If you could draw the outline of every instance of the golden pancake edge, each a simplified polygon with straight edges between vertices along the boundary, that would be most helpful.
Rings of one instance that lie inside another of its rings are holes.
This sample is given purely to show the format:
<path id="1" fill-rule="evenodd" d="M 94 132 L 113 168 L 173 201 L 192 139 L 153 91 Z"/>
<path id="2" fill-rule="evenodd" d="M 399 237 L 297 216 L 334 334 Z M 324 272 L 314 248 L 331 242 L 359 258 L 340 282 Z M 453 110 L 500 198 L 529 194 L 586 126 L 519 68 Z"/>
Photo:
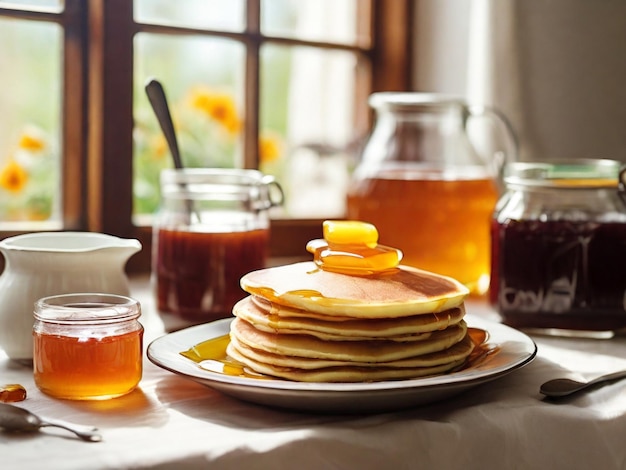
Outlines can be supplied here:
<path id="1" fill-rule="evenodd" d="M 269 333 L 302 334 L 308 334 L 324 340 L 342 340 L 346 341 L 375 340 L 412 341 L 427 339 L 433 331 L 441 330 L 458 323 L 462 320 L 465 314 L 464 304 L 441 312 L 394 318 L 369 319 L 342 317 L 333 317 L 309 313 L 305 311 L 279 305 L 255 296 L 248 296 L 237 303 L 233 309 L 234 315 L 248 322 L 258 329 Z"/>
<path id="2" fill-rule="evenodd" d="M 356 318 L 389 318 L 439 312 L 461 305 L 470 292 L 466 287 L 454 279 L 403 265 L 371 276 L 357 276 L 322 270 L 313 262 L 302 262 L 250 272 L 242 277 L 240 283 L 244 291 L 274 303 L 314 313 L 336 317 L 346 316 Z"/>
<path id="3" fill-rule="evenodd" d="M 278 355 L 359 362 L 377 363 L 393 361 L 444 350 L 461 341 L 467 335 L 467 326 L 464 321 L 443 330 L 436 331 L 428 338 L 421 341 L 403 342 L 378 340 L 374 341 L 325 341 L 310 335 L 301 334 L 297 335 L 276 333 L 269 333 L 259 330 L 249 323 L 239 318 L 235 318 L 231 324 L 231 334 L 237 341 L 255 349 Z"/>
<path id="4" fill-rule="evenodd" d="M 242 355 L 239 350 L 234 348 L 231 343 L 228 348 L 228 353 L 234 359 L 246 365 L 256 372 L 270 376 L 301 382 L 370 382 L 375 381 L 409 379 L 446 373 L 460 366 L 465 362 L 465 358 L 457 359 L 445 364 L 420 367 L 408 367 L 402 368 L 385 366 L 373 367 L 366 367 L 355 365 L 333 366 L 309 369 L 300 368 L 289 366 L 285 367 L 267 362 L 260 361 L 247 355 Z"/>

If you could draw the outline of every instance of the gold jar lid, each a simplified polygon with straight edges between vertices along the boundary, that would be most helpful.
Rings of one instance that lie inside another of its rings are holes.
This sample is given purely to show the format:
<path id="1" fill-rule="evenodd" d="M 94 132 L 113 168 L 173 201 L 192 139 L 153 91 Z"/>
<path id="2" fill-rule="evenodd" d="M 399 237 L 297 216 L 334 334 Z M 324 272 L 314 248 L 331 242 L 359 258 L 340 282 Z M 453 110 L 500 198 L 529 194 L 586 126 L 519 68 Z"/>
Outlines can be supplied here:
<path id="1" fill-rule="evenodd" d="M 504 182 L 509 187 L 527 187 L 550 188 L 579 189 L 617 188 L 620 176 L 620 169 L 623 164 L 619 161 L 607 159 L 580 159 L 578 160 L 568 160 L 552 162 L 514 162 L 506 165 L 504 172 Z"/>

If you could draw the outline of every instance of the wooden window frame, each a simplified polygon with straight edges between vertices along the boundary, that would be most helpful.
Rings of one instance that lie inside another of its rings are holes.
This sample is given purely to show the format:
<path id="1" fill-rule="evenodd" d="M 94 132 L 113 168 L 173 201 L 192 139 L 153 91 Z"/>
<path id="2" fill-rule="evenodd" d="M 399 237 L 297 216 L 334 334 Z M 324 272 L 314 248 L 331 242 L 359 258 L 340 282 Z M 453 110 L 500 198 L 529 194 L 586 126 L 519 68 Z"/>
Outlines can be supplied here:
<path id="1" fill-rule="evenodd" d="M 63 185 L 61 196 L 63 200 L 62 214 L 64 230 L 86 230 L 86 182 L 85 173 L 86 169 L 87 121 L 86 117 L 87 101 L 87 68 L 86 63 L 87 53 L 86 49 L 87 37 L 86 12 L 83 0 L 65 0 L 65 6 L 62 12 L 40 11 L 27 11 L 16 8 L 0 8 L 0 17 L 59 24 L 63 29 L 63 46 L 62 87 L 61 108 L 62 112 L 61 135 L 63 157 L 61 170 L 63 181 L 72 183 Z M 0 238 L 24 233 L 19 231 L 2 231 Z"/>
<path id="2" fill-rule="evenodd" d="M 65 229 L 95 231 L 140 239 L 144 250 L 130 259 L 128 268 L 131 272 L 148 271 L 150 264 L 152 236 L 150 227 L 135 226 L 132 221 L 133 83 L 133 38 L 140 31 L 160 32 L 157 25 L 137 25 L 133 19 L 133 0 L 65 0 L 65 10 L 59 14 L 14 11 L 0 8 L 1 13 L 18 18 L 57 22 L 65 28 L 64 48 L 63 147 L 63 180 L 70 183 L 63 186 Z M 367 48 L 338 46 L 366 55 L 371 67 L 371 81 L 369 89 L 358 90 L 361 105 L 360 114 L 372 116 L 364 111 L 367 95 L 375 91 L 401 91 L 410 89 L 412 76 L 412 27 L 414 0 L 372 0 L 372 12 L 363 17 L 371 20 L 372 42 Z M 244 138 L 245 167 L 255 167 L 257 163 L 259 92 L 259 51 L 263 38 L 260 33 L 260 0 L 247 0 L 245 113 L 247 129 Z M 281 219 L 272 221 L 270 253 L 274 256 L 306 256 L 304 249 L 307 240 L 321 236 L 321 219 Z M 313 45 L 332 48 L 338 45 L 285 39 L 288 44 Z M 230 33 L 214 32 L 227 38 Z"/>

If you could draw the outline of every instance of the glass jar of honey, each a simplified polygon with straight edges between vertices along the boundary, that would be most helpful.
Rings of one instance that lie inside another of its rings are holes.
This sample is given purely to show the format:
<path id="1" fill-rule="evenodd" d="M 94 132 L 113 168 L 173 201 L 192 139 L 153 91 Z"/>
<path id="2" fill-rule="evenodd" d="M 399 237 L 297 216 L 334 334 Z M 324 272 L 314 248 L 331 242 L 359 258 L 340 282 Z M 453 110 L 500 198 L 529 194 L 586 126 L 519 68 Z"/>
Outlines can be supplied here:
<path id="1" fill-rule="evenodd" d="M 498 203 L 492 223 L 492 279 L 490 287 L 490 299 L 505 323 L 515 327 L 566 336 L 612 337 L 615 331 L 626 328 L 626 209 L 623 184 L 619 183 L 624 173 L 620 162 L 611 160 L 577 160 L 557 163 L 512 163 L 505 168 L 504 180 L 507 190 Z"/>
<path id="2" fill-rule="evenodd" d="M 46 297 L 35 302 L 33 334 L 34 342 L 33 362 L 35 383 L 42 392 L 57 398 L 77 400 L 102 400 L 124 395 L 135 389 L 142 376 L 143 327 L 138 321 L 141 311 L 139 302 L 129 297 L 111 294 L 89 293 L 79 293 Z"/>
<path id="3" fill-rule="evenodd" d="M 282 189 L 272 177 L 255 170 L 235 169 L 172 169 L 161 172 L 161 208 L 156 218 L 153 233 L 152 281 L 156 297 L 158 309 L 166 330 L 170 331 L 231 316 L 234 304 L 246 295 L 238 282 L 245 273 L 266 267 L 269 248 L 269 209 L 283 203 Z"/>

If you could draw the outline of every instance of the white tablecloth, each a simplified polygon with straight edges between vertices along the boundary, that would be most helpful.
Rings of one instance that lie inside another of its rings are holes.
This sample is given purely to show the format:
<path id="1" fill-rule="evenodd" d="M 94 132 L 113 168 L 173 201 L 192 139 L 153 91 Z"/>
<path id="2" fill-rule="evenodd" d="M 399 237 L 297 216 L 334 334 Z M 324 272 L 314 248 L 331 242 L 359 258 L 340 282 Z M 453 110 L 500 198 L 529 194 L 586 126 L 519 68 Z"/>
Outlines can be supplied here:
<path id="1" fill-rule="evenodd" d="M 146 359 L 144 373 L 139 389 L 125 397 L 103 402 L 78 402 L 55 400 L 39 392 L 33 382 L 31 369 L 10 362 L 0 350 L 0 383 L 20 383 L 28 389 L 28 398 L 19 405 L 43 416 L 97 426 L 101 431 L 104 440 L 94 443 L 83 442 L 64 431 L 51 428 L 32 434 L 11 434 L 0 431 L 0 468 L 5 469 L 195 468 L 282 469 L 370 468 L 463 469 L 595 468 L 600 469 L 626 468 L 626 381 L 618 381 L 556 403 L 545 400 L 539 392 L 539 385 L 550 378 L 565 376 L 576 378 L 589 377 L 626 367 L 626 339 L 597 340 L 561 339 L 535 336 L 539 354 L 532 363 L 490 383 L 481 385 L 453 399 L 408 410 L 374 415 L 318 415 L 280 411 L 242 402 L 157 367 Z M 141 300 L 147 342 L 164 333 L 144 278 L 133 283 L 133 295 Z M 468 312 L 492 318 L 494 314 L 482 303 L 469 301 Z"/>

